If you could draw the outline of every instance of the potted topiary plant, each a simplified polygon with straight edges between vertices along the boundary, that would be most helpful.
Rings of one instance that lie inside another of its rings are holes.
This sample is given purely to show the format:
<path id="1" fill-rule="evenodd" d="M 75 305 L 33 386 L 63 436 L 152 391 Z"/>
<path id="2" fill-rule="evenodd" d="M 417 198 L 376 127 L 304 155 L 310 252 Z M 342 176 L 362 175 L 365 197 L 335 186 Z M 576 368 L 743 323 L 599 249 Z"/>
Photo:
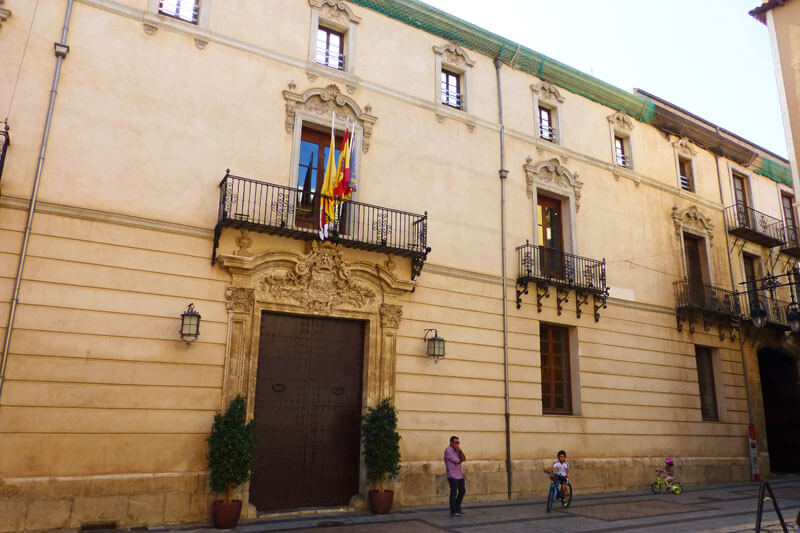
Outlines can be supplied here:
<path id="1" fill-rule="evenodd" d="M 364 443 L 364 455 L 368 481 L 373 485 L 377 484 L 378 489 L 369 490 L 369 502 L 372 512 L 376 514 L 386 514 L 390 512 L 393 501 L 393 491 L 384 489 L 385 480 L 396 478 L 400 470 L 400 457 L 399 444 L 400 436 L 396 430 L 397 426 L 397 416 L 396 411 L 389 398 L 385 398 L 377 407 L 368 409 L 368 413 L 364 415 L 362 428 Z"/>
<path id="2" fill-rule="evenodd" d="M 207 439 L 209 446 L 207 458 L 210 473 L 209 477 L 211 490 L 216 493 L 225 493 L 225 500 L 215 500 L 212 505 L 212 514 L 215 526 L 222 529 L 235 527 L 240 517 L 242 501 L 232 499 L 233 489 L 248 480 L 255 458 L 256 435 L 254 421 L 246 422 L 246 404 L 242 395 L 238 395 L 231 402 L 224 414 L 216 413 L 210 436 Z"/>

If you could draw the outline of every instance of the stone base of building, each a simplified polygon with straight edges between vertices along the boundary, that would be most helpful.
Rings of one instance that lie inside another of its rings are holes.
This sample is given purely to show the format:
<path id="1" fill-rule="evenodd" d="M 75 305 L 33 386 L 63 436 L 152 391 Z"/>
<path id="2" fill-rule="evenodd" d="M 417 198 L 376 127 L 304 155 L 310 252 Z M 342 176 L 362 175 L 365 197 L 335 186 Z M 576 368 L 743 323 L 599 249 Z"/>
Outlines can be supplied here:
<path id="1" fill-rule="evenodd" d="M 196 522 L 205 522 L 208 515 L 208 479 L 206 471 L 186 473 L 135 474 L 120 475 L 40 478 L 8 478 L 0 480 L 0 532 L 78 528 L 85 525 L 114 523 L 117 527 L 150 526 Z"/>
<path id="2" fill-rule="evenodd" d="M 214 496 L 209 494 L 207 472 L 140 474 L 104 476 L 37 478 L 11 478 L 0 481 L 0 533 L 78 527 L 112 522 L 118 527 L 153 526 L 208 521 L 210 502 Z M 656 469 L 663 466 L 663 457 L 583 459 L 571 461 L 570 478 L 576 495 L 617 491 L 646 489 L 653 482 Z M 447 504 L 449 493 L 443 462 L 403 462 L 400 478 L 395 482 L 395 507 Z M 750 480 L 749 461 L 743 457 L 694 457 L 677 459 L 676 474 L 683 485 Z M 469 461 L 463 465 L 467 483 L 467 501 L 471 503 L 507 500 L 507 476 L 504 461 Z M 512 461 L 512 499 L 544 498 L 550 481 L 542 471 L 553 463 L 553 459 Z M 256 518 L 256 510 L 251 505 L 243 510 L 243 518 Z M 237 497 L 247 496 L 247 485 L 239 488 Z"/>
<path id="3" fill-rule="evenodd" d="M 587 494 L 617 491 L 640 490 L 648 488 L 655 479 L 655 470 L 664 466 L 664 457 L 643 457 L 639 458 L 582 458 L 570 462 L 570 480 L 575 494 Z M 396 503 L 401 506 L 448 504 L 449 490 L 443 462 L 404 462 L 396 487 Z M 750 480 L 750 468 L 748 459 L 744 457 L 682 457 L 676 460 L 676 476 L 684 486 L 693 484 L 743 481 Z M 468 502 L 488 502 L 508 499 L 507 475 L 504 461 L 469 461 L 464 464 Z M 512 460 L 512 499 L 544 498 L 551 482 L 542 471 L 553 464 L 554 459 L 541 460 Z"/>

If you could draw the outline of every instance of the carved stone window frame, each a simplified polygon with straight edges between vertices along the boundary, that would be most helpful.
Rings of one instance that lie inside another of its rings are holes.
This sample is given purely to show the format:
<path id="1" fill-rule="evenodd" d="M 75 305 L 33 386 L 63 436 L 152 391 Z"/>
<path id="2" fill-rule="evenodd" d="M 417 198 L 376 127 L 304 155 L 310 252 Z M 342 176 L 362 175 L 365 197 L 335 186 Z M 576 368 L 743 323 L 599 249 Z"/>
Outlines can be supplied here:
<path id="1" fill-rule="evenodd" d="M 533 97 L 534 125 L 534 133 L 536 137 L 544 140 L 541 134 L 540 125 L 540 118 L 539 107 L 545 108 L 550 111 L 552 127 L 555 129 L 555 139 L 552 141 L 546 141 L 556 144 L 562 144 L 561 115 L 560 106 L 565 100 L 558 89 L 552 82 L 546 81 L 541 82 L 530 86 Z"/>
<path id="2" fill-rule="evenodd" d="M 343 131 L 348 120 L 353 127 L 354 141 L 357 151 L 368 152 L 372 130 L 377 118 L 371 114 L 372 108 L 368 103 L 362 109 L 356 101 L 342 92 L 337 85 L 331 84 L 326 87 L 313 87 L 301 93 L 296 92 L 296 86 L 293 82 L 282 93 L 286 103 L 286 117 L 285 126 L 286 132 L 292 135 L 292 148 L 289 187 L 298 187 L 297 170 L 299 166 L 301 135 L 304 124 L 311 124 L 330 129 L 334 110 L 336 114 L 335 130 Z M 356 173 L 360 176 L 361 157 L 356 157 Z M 358 197 L 358 190 L 352 195 L 355 201 Z"/>
<path id="3" fill-rule="evenodd" d="M 695 174 L 694 158 L 698 154 L 691 144 L 688 138 L 683 137 L 672 143 L 674 154 L 674 160 L 676 172 L 676 183 L 678 188 L 683 192 L 688 192 L 697 193 L 697 182 Z M 680 160 L 682 159 L 688 161 L 691 167 L 692 177 L 692 190 L 688 191 L 682 188 L 681 183 Z"/>
<path id="4" fill-rule="evenodd" d="M 713 284 L 715 279 L 714 264 L 712 259 L 713 233 L 714 225 L 710 217 L 706 216 L 697 207 L 693 205 L 681 210 L 678 206 L 673 206 L 671 215 L 680 247 L 682 271 L 684 279 L 688 279 L 688 268 L 686 264 L 685 242 L 684 235 L 688 234 L 702 239 L 705 244 L 705 248 L 706 266 L 708 270 L 709 280 L 709 284 Z"/>
<path id="5" fill-rule="evenodd" d="M 308 61 L 316 67 L 329 68 L 316 62 L 317 40 L 317 32 L 320 26 L 343 34 L 344 38 L 343 52 L 344 56 L 343 72 L 353 72 L 355 67 L 354 56 L 356 37 L 356 28 L 361 20 L 343 0 L 307 0 L 311 10 L 311 16 L 309 40 Z"/>
<path id="6" fill-rule="evenodd" d="M 607 117 L 609 125 L 611 156 L 614 166 L 630 170 L 634 170 L 634 160 L 633 156 L 634 150 L 632 135 L 634 124 L 633 120 L 627 114 L 622 111 L 618 111 Z M 616 136 L 622 139 L 626 150 L 627 166 L 622 166 L 617 163 L 615 141 Z"/>
<path id="7" fill-rule="evenodd" d="M 468 55 L 463 48 L 454 43 L 447 43 L 441 46 L 434 46 L 433 49 L 435 61 L 434 100 L 437 106 L 444 106 L 441 95 L 441 74 L 443 69 L 459 75 L 461 79 L 461 111 L 467 113 L 471 113 L 472 109 L 472 100 L 471 96 L 472 82 L 472 68 L 475 63 Z M 460 110 L 451 108 L 456 113 Z"/>
<path id="8" fill-rule="evenodd" d="M 328 242 L 311 241 L 304 252 L 288 250 L 271 250 L 256 256 L 220 255 L 217 261 L 231 273 L 231 286 L 227 289 L 228 331 L 222 389 L 222 406 L 227 405 L 238 393 L 246 397 L 248 418 L 254 415 L 262 315 L 264 311 L 308 316 L 341 318 L 359 320 L 365 322 L 362 409 L 375 406 L 385 397 L 394 397 L 398 330 L 403 312 L 401 298 L 413 290 L 415 283 L 397 278 L 391 261 L 381 264 L 346 259 L 342 246 Z M 367 485 L 362 461 L 359 494 L 366 497 Z"/>
<path id="9" fill-rule="evenodd" d="M 539 191 L 543 192 L 546 196 L 558 199 L 562 202 L 562 206 L 566 203 L 566 209 L 561 208 L 564 213 L 563 228 L 565 239 L 565 252 L 572 253 L 577 253 L 576 217 L 580 208 L 581 190 L 583 183 L 580 179 L 577 171 L 571 171 L 563 165 L 558 158 L 554 158 L 533 163 L 532 157 L 528 157 L 523 167 L 523 171 L 526 177 L 527 193 L 532 202 L 533 238 L 533 245 L 542 245 L 538 242 L 537 213 L 537 202 Z"/>

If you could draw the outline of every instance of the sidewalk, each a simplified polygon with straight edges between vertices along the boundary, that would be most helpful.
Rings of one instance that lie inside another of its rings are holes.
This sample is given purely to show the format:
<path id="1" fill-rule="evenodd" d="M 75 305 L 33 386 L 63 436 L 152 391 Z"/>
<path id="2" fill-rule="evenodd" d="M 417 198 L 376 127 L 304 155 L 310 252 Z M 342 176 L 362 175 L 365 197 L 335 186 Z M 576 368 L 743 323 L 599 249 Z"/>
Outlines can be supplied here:
<path id="1" fill-rule="evenodd" d="M 383 516 L 362 512 L 321 513 L 280 516 L 242 522 L 234 531 L 245 533 L 290 531 L 297 533 L 318 532 L 320 528 L 330 528 L 332 533 L 425 533 L 448 532 L 481 533 L 518 533 L 536 531 L 558 531 L 607 533 L 623 531 L 673 531 L 737 533 L 754 530 L 759 487 L 758 483 L 736 483 L 685 487 L 681 495 L 662 494 L 656 495 L 646 491 L 581 496 L 577 487 L 571 506 L 566 510 L 555 510 L 548 514 L 543 500 L 527 500 L 497 503 L 469 504 L 469 492 L 464 505 L 465 517 L 450 518 L 446 506 L 420 507 L 398 510 Z M 800 506 L 800 476 L 792 475 L 770 482 L 782 514 L 791 533 Z M 770 500 L 764 502 L 762 532 L 777 532 L 782 530 Z M 173 529 L 160 528 L 149 531 L 215 532 L 210 525 L 190 525 Z"/>

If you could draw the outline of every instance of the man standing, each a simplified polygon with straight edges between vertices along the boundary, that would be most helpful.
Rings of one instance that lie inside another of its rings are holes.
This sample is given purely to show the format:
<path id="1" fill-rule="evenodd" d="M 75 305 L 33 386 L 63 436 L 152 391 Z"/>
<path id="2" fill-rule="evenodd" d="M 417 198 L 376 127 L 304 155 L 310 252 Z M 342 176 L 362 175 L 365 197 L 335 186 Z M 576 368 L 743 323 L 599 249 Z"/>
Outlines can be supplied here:
<path id="1" fill-rule="evenodd" d="M 464 454 L 461 450 L 459 437 L 453 435 L 450 439 L 450 445 L 445 449 L 444 456 L 447 477 L 450 488 L 450 494 L 449 501 L 451 518 L 457 516 L 464 516 L 461 506 L 465 493 L 465 482 L 461 464 L 466 460 Z"/>

